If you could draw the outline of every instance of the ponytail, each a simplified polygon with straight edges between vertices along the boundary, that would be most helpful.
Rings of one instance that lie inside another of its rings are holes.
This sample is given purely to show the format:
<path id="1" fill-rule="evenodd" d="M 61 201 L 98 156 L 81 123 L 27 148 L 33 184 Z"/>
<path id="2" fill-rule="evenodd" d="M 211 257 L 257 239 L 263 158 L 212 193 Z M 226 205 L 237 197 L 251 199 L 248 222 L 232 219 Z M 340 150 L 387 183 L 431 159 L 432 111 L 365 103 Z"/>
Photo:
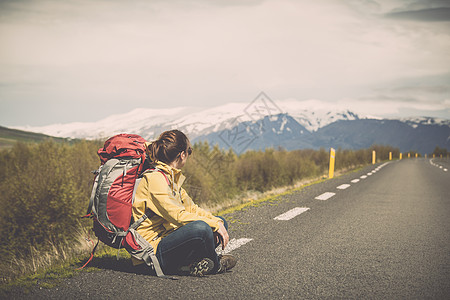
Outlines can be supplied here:
<path id="1" fill-rule="evenodd" d="M 172 130 L 163 132 L 158 139 L 147 145 L 147 154 L 151 162 L 155 163 L 159 161 L 169 164 L 175 160 L 181 152 L 186 151 L 189 146 L 189 141 L 185 134 L 178 130 Z"/>

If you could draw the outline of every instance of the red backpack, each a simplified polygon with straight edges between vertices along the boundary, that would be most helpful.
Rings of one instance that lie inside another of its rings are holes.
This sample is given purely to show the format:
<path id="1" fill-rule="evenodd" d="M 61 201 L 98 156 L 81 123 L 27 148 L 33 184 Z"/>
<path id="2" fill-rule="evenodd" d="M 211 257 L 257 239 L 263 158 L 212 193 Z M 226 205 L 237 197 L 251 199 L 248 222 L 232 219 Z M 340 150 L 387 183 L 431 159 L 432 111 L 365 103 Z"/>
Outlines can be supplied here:
<path id="1" fill-rule="evenodd" d="M 120 134 L 110 138 L 105 142 L 104 147 L 99 149 L 97 153 L 100 157 L 101 165 L 95 173 L 95 179 L 86 216 L 93 218 L 93 230 L 98 239 L 107 245 L 117 249 L 124 248 L 135 258 L 144 262 L 155 270 L 158 277 L 166 277 L 163 273 L 154 252 L 153 248 L 141 235 L 136 232 L 136 228 L 148 217 L 144 214 L 139 220 L 132 220 L 132 205 L 134 201 L 135 192 L 145 168 L 145 141 L 142 137 L 132 134 Z M 91 260 L 98 244 L 97 242 L 88 261 L 82 268 L 86 266 Z"/>

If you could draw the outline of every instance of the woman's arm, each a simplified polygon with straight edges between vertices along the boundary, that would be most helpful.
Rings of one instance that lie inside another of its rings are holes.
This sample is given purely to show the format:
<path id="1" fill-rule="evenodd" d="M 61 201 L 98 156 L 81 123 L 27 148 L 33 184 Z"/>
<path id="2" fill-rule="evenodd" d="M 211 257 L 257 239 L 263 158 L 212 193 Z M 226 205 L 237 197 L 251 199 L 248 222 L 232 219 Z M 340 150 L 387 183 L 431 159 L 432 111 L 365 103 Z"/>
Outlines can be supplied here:
<path id="1" fill-rule="evenodd" d="M 222 250 L 224 250 L 229 241 L 229 236 L 227 231 L 223 223 L 224 222 L 220 222 L 219 229 L 214 233 L 218 235 L 219 241 L 220 242 L 222 246 Z"/>
<path id="2" fill-rule="evenodd" d="M 222 245 L 222 249 L 226 249 L 225 248 L 229 241 L 229 236 L 227 231 L 221 219 L 216 217 L 212 214 L 196 205 L 184 189 L 181 189 L 181 195 L 183 202 L 188 205 L 187 206 L 189 211 L 197 214 L 203 216 L 210 218 L 218 219 L 219 223 L 219 228 L 215 233 L 219 239 L 219 241 Z"/>
<path id="3" fill-rule="evenodd" d="M 196 204 L 195 204 L 191 198 L 183 188 L 181 188 L 180 192 L 182 201 L 183 201 L 187 210 L 193 213 L 195 213 L 201 216 L 203 216 L 211 218 L 216 218 L 213 214 L 201 208 Z"/>

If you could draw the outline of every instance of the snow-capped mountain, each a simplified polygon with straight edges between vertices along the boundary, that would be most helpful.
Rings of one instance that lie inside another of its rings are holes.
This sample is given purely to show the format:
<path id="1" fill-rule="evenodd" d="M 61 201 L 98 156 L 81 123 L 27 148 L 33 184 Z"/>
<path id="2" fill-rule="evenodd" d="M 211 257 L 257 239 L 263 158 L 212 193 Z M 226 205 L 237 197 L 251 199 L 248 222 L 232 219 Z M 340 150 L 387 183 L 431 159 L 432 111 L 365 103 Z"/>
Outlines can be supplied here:
<path id="1" fill-rule="evenodd" d="M 307 107 L 304 102 L 301 102 L 293 100 L 286 100 L 282 101 L 278 101 L 277 103 L 280 108 L 283 112 L 287 113 L 291 116 L 300 124 L 305 127 L 308 131 L 312 132 L 316 131 L 320 128 L 339 120 L 356 120 L 360 118 L 358 115 L 348 110 L 334 111 L 328 109 L 318 108 L 320 109 L 314 108 L 312 109 Z"/>
<path id="2" fill-rule="evenodd" d="M 348 110 L 334 111 L 323 109 L 308 109 L 303 102 L 290 100 L 286 101 L 266 101 L 258 99 L 250 103 L 231 103 L 213 108 L 201 109 L 190 107 L 183 107 L 172 109 L 136 109 L 124 114 L 112 115 L 96 122 L 59 124 L 40 127 L 22 127 L 17 129 L 42 133 L 52 136 L 65 138 L 104 139 L 115 134 L 126 132 L 138 134 L 148 140 L 155 139 L 164 130 L 178 129 L 186 133 L 193 142 L 206 140 L 211 144 L 216 144 L 224 148 L 232 148 L 238 153 L 251 149 L 261 149 L 282 147 L 289 150 L 307 148 L 321 148 L 338 147 L 354 149 L 367 148 L 374 144 L 390 145 L 404 151 L 414 150 L 423 153 L 431 153 L 436 146 L 450 148 L 450 120 L 445 120 L 425 117 L 394 120 L 360 116 Z"/>
<path id="3" fill-rule="evenodd" d="M 30 126 L 20 127 L 14 127 L 17 129 L 41 133 L 52 136 L 70 138 L 93 139 L 108 137 L 118 133 L 127 132 L 135 132 L 139 134 L 145 134 L 146 137 L 152 137 L 154 133 L 150 129 L 160 126 L 165 126 L 168 120 L 179 118 L 191 110 L 185 107 L 170 109 L 135 109 L 129 112 L 122 114 L 116 114 L 95 122 L 77 122 L 62 124 L 54 124 L 46 126 L 34 127 Z"/>
<path id="4" fill-rule="evenodd" d="M 310 132 L 295 119 L 288 114 L 280 114 L 275 116 L 267 116 L 257 122 L 249 121 L 237 123 L 232 128 L 210 133 L 204 136 L 197 137 L 193 142 L 206 140 L 211 144 L 216 144 L 223 148 L 232 148 L 239 154 L 251 149 L 256 150 L 263 150 L 267 148 L 277 148 L 281 147 L 288 150 L 303 149 L 307 148 L 314 149 L 325 148 L 366 149 L 375 144 L 382 145 L 388 145 L 398 148 L 403 152 L 408 151 L 416 151 L 423 154 L 432 153 L 436 146 L 450 149 L 450 125 L 423 125 L 414 123 L 410 125 L 399 120 L 371 119 L 338 120 L 320 128 L 316 131 Z"/>
<path id="5" fill-rule="evenodd" d="M 171 109 L 149 109 L 145 108 L 135 109 L 127 113 L 112 115 L 104 119 L 94 122 L 78 122 L 63 124 L 56 124 L 37 127 L 27 126 L 14 128 L 22 130 L 42 133 L 57 137 L 93 139 L 108 137 L 121 132 L 131 132 L 141 135 L 145 138 L 150 139 L 155 138 L 162 131 L 176 128 L 188 133 L 191 139 L 228 128 L 237 122 L 243 122 L 256 121 L 268 115 L 275 115 L 286 113 L 311 132 L 338 120 L 351 120 L 360 119 L 357 115 L 349 111 L 336 112 L 320 110 L 309 110 L 302 107 L 302 102 L 287 101 L 280 101 L 273 104 L 277 109 L 263 108 L 247 103 L 231 103 L 208 109 L 198 109 L 191 107 L 183 107 Z"/>
<path id="6" fill-rule="evenodd" d="M 403 118 L 399 120 L 409 125 L 414 128 L 416 128 L 420 125 L 435 125 L 450 126 L 450 120 L 428 117 L 417 117 L 413 118 Z"/>

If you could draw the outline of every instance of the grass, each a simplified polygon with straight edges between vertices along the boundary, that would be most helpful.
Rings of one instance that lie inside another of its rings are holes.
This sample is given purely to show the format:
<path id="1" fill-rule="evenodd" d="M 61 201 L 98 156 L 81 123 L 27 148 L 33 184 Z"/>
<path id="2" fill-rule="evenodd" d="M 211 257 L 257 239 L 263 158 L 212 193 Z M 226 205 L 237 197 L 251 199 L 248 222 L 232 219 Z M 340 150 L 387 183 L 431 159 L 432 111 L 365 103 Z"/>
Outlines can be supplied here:
<path id="1" fill-rule="evenodd" d="M 291 194 L 304 188 L 308 186 L 322 182 L 326 180 L 323 176 L 312 179 L 300 181 L 294 185 L 281 188 L 277 188 L 264 193 L 253 194 L 253 196 L 251 197 L 242 198 L 241 203 L 236 203 L 233 205 L 228 207 L 224 207 L 217 212 L 218 215 L 223 215 L 233 213 L 233 212 L 242 210 L 249 207 L 255 207 L 264 203 L 275 201 L 279 198 L 284 195 Z"/>
<path id="2" fill-rule="evenodd" d="M 31 274 L 21 276 L 10 282 L 0 285 L 0 299 L 7 299 L 10 295 L 16 291 L 21 291 L 22 293 L 29 294 L 34 288 L 44 288 L 48 289 L 56 287 L 66 279 L 70 278 L 81 272 L 94 272 L 106 267 L 115 265 L 116 270 L 119 265 L 123 271 L 124 270 L 124 266 L 129 265 L 129 255 L 123 248 L 118 255 L 117 250 L 104 246 L 96 252 L 95 258 L 95 264 L 91 262 L 92 263 L 82 270 L 77 269 L 83 265 L 87 258 L 85 257 L 75 256 L 68 260 L 64 261 L 56 261 L 51 265 L 39 269 Z"/>
<path id="3" fill-rule="evenodd" d="M 242 210 L 248 207 L 261 205 L 266 202 L 275 201 L 282 196 L 294 193 L 303 189 L 309 186 L 323 182 L 329 179 L 325 173 L 320 176 L 303 179 L 292 185 L 282 187 L 273 189 L 264 193 L 251 192 L 247 192 L 239 196 L 228 202 L 206 208 L 216 214 L 221 215 L 229 214 L 236 211 Z M 335 178 L 347 173 L 352 173 L 360 170 L 365 166 L 355 166 L 357 167 L 335 171 Z"/>

